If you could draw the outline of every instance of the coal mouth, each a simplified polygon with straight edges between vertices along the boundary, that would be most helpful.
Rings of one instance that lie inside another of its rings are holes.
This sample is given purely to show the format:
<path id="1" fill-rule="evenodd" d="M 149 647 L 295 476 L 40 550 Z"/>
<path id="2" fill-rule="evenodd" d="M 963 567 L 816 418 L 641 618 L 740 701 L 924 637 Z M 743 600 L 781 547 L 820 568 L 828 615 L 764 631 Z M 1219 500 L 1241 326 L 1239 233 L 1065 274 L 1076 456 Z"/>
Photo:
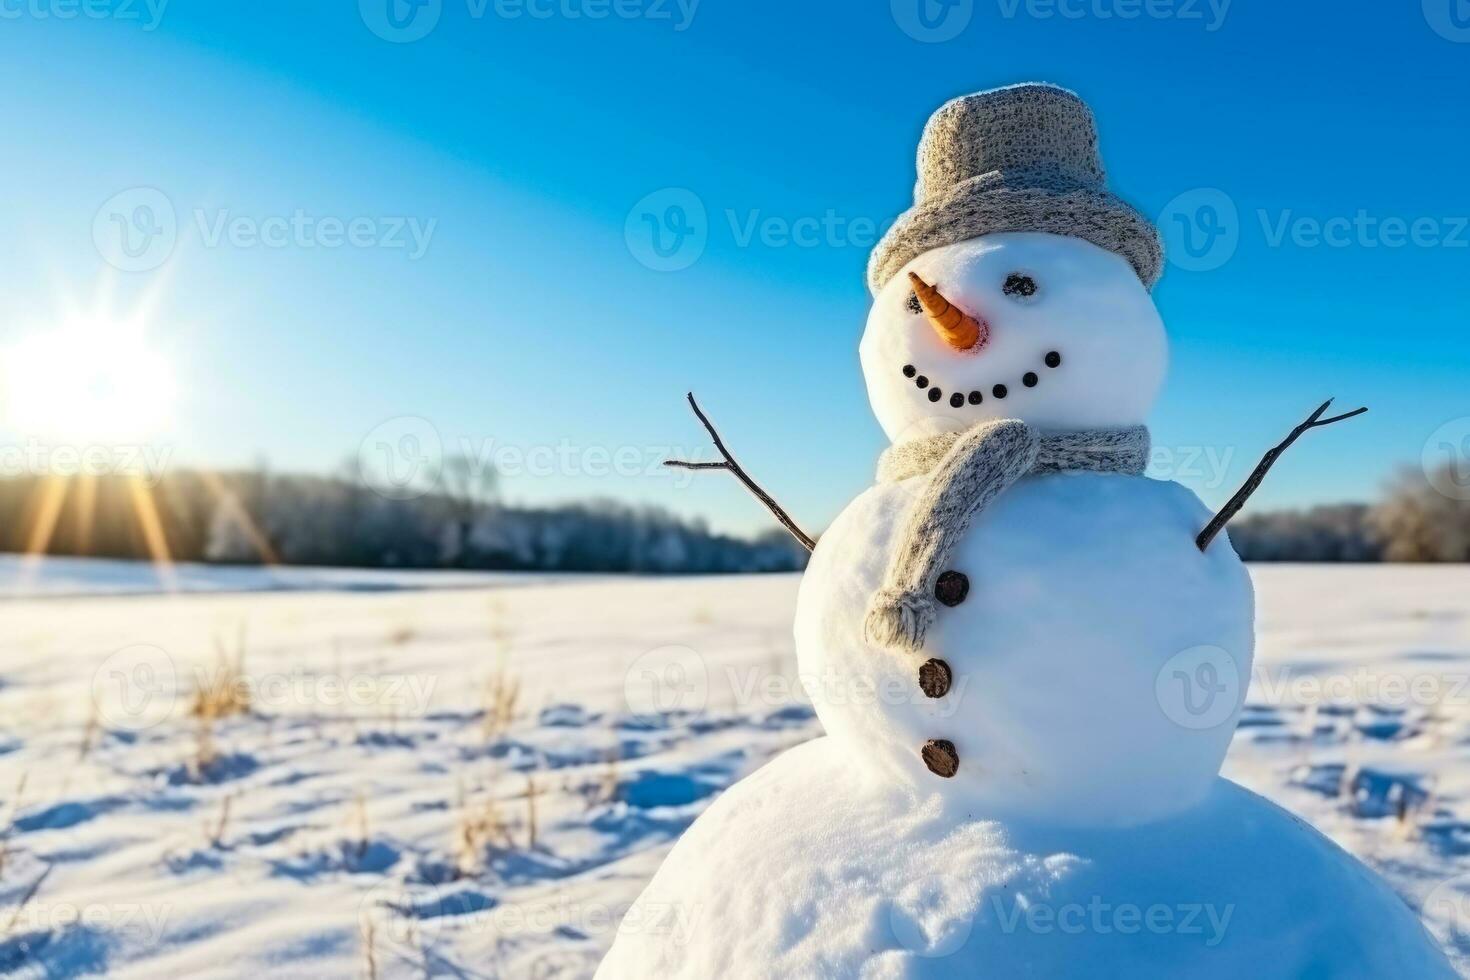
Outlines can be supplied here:
<path id="1" fill-rule="evenodd" d="M 984 403 L 987 396 L 998 400 L 1006 398 L 1012 389 L 1006 383 L 994 383 L 987 391 L 983 389 L 972 389 L 967 392 L 953 391 L 947 395 L 950 407 L 978 406 Z M 922 373 L 915 365 L 907 364 L 901 370 L 904 377 L 912 381 L 917 389 L 924 392 L 929 401 L 936 404 L 946 398 L 945 389 L 932 382 L 928 375 Z M 1033 388 L 1039 385 L 1042 374 L 1035 371 L 1026 371 L 1018 382 L 1022 388 Z M 1042 358 L 1045 368 L 1049 370 L 1059 368 L 1062 363 L 1061 353 L 1053 349 Z"/>

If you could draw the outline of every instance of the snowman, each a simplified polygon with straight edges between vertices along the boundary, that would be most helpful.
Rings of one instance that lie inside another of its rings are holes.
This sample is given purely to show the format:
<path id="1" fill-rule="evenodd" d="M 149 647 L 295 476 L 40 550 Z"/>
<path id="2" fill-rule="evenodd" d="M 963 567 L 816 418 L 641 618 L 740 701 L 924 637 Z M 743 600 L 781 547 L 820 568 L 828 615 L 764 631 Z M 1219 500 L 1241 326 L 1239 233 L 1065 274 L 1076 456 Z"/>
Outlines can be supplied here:
<path id="1" fill-rule="evenodd" d="M 684 834 L 624 921 L 599 978 L 681 977 L 1448 977 L 1454 974 L 1411 910 L 1372 872 L 1296 818 L 1218 775 L 1250 682 L 1254 613 L 1251 580 L 1216 518 L 1182 485 L 1143 476 L 1150 450 L 1146 421 L 1166 373 L 1166 333 L 1149 291 L 1161 273 L 1162 248 L 1152 223 L 1106 189 L 1091 110 L 1070 91 L 1028 83 L 959 98 L 937 110 L 921 138 L 916 202 L 877 245 L 868 269 L 874 303 L 859 350 L 872 406 L 892 445 L 879 460 L 877 483 L 851 503 L 816 544 L 800 589 L 795 628 L 800 673 L 827 735 L 784 753 L 722 795 Z M 1271 453 L 1231 506 L 1238 507 L 1290 439 Z M 1291 435 L 1327 423 L 1324 406 Z M 727 453 L 724 466 L 760 492 Z"/>

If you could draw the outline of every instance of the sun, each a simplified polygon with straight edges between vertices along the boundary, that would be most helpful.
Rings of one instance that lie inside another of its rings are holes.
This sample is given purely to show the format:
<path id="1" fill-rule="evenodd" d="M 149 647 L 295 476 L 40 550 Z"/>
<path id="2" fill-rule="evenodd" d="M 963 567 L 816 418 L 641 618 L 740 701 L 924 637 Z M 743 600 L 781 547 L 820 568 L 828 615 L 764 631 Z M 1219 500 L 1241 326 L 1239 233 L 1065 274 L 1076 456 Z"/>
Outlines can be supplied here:
<path id="1" fill-rule="evenodd" d="M 4 379 L 3 396 L 5 426 L 14 431 L 41 438 L 94 443 L 112 443 L 148 439 L 169 427 L 175 392 L 174 376 L 167 358 L 149 347 L 140 321 L 89 318 L 69 321 L 57 327 L 29 334 L 0 352 Z"/>
<path id="2" fill-rule="evenodd" d="M 25 333 L 0 349 L 0 430 L 50 449 L 85 448 L 96 470 L 50 469 L 43 453 L 24 507 L 26 574 L 33 574 L 49 551 L 66 508 L 73 508 L 81 554 L 89 553 L 100 479 L 119 478 L 131 504 L 135 523 L 166 590 L 173 591 L 175 581 L 165 525 L 147 476 L 120 465 L 111 470 L 115 455 L 90 451 L 133 447 L 165 437 L 172 422 L 174 376 L 168 358 L 148 345 L 141 317 L 63 317 L 56 326 Z"/>

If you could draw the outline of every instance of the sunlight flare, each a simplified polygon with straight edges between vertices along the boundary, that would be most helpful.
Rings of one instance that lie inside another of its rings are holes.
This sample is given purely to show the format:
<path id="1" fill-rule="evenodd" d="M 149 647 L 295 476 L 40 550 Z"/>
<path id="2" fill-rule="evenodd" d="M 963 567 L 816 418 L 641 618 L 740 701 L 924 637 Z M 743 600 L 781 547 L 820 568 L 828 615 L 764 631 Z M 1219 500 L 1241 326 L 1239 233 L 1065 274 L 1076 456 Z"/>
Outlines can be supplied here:
<path id="1" fill-rule="evenodd" d="M 4 350 L 4 423 L 10 429 L 24 434 L 64 440 L 111 443 L 145 439 L 162 431 L 170 421 L 175 389 L 172 369 L 166 358 L 148 347 L 142 326 L 137 320 L 76 319 L 51 330 L 29 334 Z"/>

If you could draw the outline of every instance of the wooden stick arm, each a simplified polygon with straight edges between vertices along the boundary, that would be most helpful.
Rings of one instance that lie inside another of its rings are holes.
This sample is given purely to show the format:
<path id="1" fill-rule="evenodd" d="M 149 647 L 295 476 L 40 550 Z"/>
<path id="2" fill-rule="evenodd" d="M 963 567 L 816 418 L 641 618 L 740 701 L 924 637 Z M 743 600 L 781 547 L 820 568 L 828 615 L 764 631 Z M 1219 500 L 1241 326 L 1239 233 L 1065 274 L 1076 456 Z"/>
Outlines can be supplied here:
<path id="1" fill-rule="evenodd" d="M 1366 413 L 1368 409 L 1363 407 L 1328 418 L 1322 418 L 1334 399 L 1328 399 L 1290 433 L 1281 443 L 1267 451 L 1245 482 L 1197 536 L 1196 543 L 1201 552 L 1205 551 L 1219 533 L 1243 508 L 1275 463 L 1303 434 L 1314 428 L 1324 427 Z M 787 513 L 740 465 L 726 447 L 716 428 L 702 410 L 691 391 L 686 397 L 694 413 L 709 434 L 722 461 L 698 462 L 669 459 L 663 465 L 691 470 L 722 470 L 730 473 L 769 510 L 779 523 L 809 552 L 815 548 L 816 541 L 804 532 Z"/>
<path id="2" fill-rule="evenodd" d="M 1330 425 L 1365 413 L 1368 409 L 1364 407 L 1325 419 L 1322 418 L 1334 399 L 1328 399 L 1302 423 L 1295 428 L 1282 442 L 1268 451 L 1244 483 L 1198 535 L 1196 541 L 1199 550 L 1203 552 L 1217 535 L 1241 510 L 1249 498 L 1259 487 L 1275 462 L 1298 438 L 1311 429 Z"/>
<path id="3" fill-rule="evenodd" d="M 727 449 L 717 430 L 700 408 L 692 392 L 687 394 L 687 399 L 696 416 L 710 435 L 715 447 L 724 461 L 710 462 L 692 462 L 672 459 L 663 461 L 665 466 L 694 470 L 723 470 L 731 473 L 768 509 L 782 526 L 809 552 L 814 550 L 816 542 L 799 527 L 776 501 L 746 473 Z"/>

